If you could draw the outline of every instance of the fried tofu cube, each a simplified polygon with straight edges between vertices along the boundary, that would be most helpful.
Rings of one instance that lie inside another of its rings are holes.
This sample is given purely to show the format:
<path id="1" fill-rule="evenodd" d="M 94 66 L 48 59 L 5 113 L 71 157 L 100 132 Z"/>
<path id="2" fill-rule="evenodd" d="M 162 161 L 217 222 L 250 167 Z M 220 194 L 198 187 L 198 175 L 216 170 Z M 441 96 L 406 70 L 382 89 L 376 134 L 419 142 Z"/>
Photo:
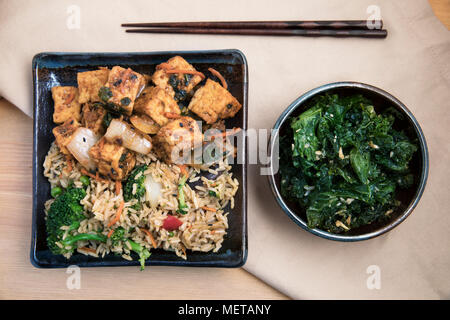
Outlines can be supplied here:
<path id="1" fill-rule="evenodd" d="M 105 130 L 103 120 L 106 115 L 106 111 L 100 104 L 96 103 L 87 103 L 83 105 L 83 113 L 82 122 L 83 126 L 87 128 L 92 130 L 96 134 L 100 134 L 100 135 L 104 134 Z"/>
<path id="2" fill-rule="evenodd" d="M 152 78 L 153 83 L 157 86 L 160 87 L 170 94 L 176 101 L 181 101 L 191 95 L 195 86 L 202 81 L 202 76 L 183 73 L 168 73 L 167 70 L 179 70 L 198 71 L 181 56 L 176 56 L 157 66 Z"/>
<path id="3" fill-rule="evenodd" d="M 108 79 L 109 71 L 107 68 L 103 68 L 99 70 L 97 70 L 77 73 L 77 78 L 79 94 L 78 100 L 81 105 L 88 102 L 96 102 L 101 101 L 98 94 L 100 88 L 105 85 Z"/>
<path id="4" fill-rule="evenodd" d="M 58 124 L 63 123 L 69 119 L 74 119 L 80 121 L 81 116 L 80 111 L 80 104 L 77 99 L 78 97 L 78 90 L 76 87 L 68 86 L 56 86 L 51 88 L 52 95 L 54 102 L 54 106 L 53 121 Z"/>
<path id="5" fill-rule="evenodd" d="M 118 112 L 128 115 L 132 114 L 133 109 L 136 98 L 145 86 L 145 78 L 141 75 L 128 68 L 128 70 L 119 66 L 115 66 L 110 71 L 106 85 L 99 89 L 99 96 L 103 102 L 107 103 L 107 106 Z"/>
<path id="6" fill-rule="evenodd" d="M 53 135 L 54 133 L 56 143 L 62 153 L 67 155 L 71 155 L 67 148 L 66 147 L 70 142 L 72 139 L 73 134 L 76 130 L 76 129 L 80 127 L 80 123 L 76 120 L 74 119 L 70 119 L 68 120 L 62 124 L 52 129 Z"/>
<path id="7" fill-rule="evenodd" d="M 162 126 L 168 123 L 170 120 L 166 115 L 171 114 L 180 115 L 180 109 L 178 105 L 171 95 L 163 89 L 159 87 L 148 87 L 142 92 L 141 96 L 137 99 L 135 104 L 134 109 L 136 113 L 141 113 L 146 115 L 153 119 L 158 125 Z"/>
<path id="8" fill-rule="evenodd" d="M 191 150 L 201 146 L 203 142 L 203 135 L 196 121 L 190 117 L 183 117 L 171 121 L 161 128 L 155 137 L 154 140 L 155 149 L 159 156 L 169 163 L 184 163 L 191 154 Z"/>
<path id="9" fill-rule="evenodd" d="M 242 105 L 237 100 L 228 90 L 224 88 L 218 83 L 212 80 L 208 79 L 205 85 L 196 91 L 188 107 L 188 109 L 195 113 L 209 124 L 216 122 L 219 119 L 229 118 L 234 117 L 237 112 L 241 109 Z"/>
<path id="10" fill-rule="evenodd" d="M 89 153 L 90 156 L 96 164 L 98 169 L 99 173 L 114 180 L 124 180 L 132 169 L 133 169 L 136 163 L 136 158 L 135 154 L 119 144 L 108 142 L 104 136 L 95 145 L 90 148 Z"/>

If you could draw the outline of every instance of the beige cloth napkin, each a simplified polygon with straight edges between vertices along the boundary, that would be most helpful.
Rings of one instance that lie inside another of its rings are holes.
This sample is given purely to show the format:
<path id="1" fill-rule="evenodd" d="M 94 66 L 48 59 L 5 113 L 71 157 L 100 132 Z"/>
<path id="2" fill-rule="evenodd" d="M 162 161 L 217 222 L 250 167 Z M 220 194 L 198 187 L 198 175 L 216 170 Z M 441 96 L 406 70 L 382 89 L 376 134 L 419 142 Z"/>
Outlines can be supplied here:
<path id="1" fill-rule="evenodd" d="M 431 160 L 428 184 L 420 204 L 409 218 L 392 232 L 375 239 L 358 243 L 338 243 L 316 237 L 297 227 L 277 206 L 271 194 L 265 177 L 260 176 L 257 166 L 249 166 L 249 254 L 246 269 L 292 298 L 357 298 L 450 298 L 450 209 L 449 157 L 450 45 L 450 34 L 434 16 L 426 0 L 365 0 L 275 1 L 264 0 L 215 2 L 211 1 L 65 1 L 3 1 L 0 5 L 0 94 L 31 116 L 32 110 L 31 60 L 36 53 L 44 51 L 141 51 L 239 48 L 246 54 L 249 64 L 249 126 L 255 128 L 270 128 L 289 103 L 307 90 L 326 83 L 343 80 L 361 81 L 383 88 L 397 97 L 411 109 L 422 126 L 428 142 Z M 245 37 L 235 36 L 158 35 L 125 34 L 119 24 L 125 22 L 219 20 L 358 19 L 369 17 L 365 10 L 372 4 L 378 5 L 390 35 L 384 40 L 362 39 Z M 368 266 L 374 266 L 380 271 L 381 289 L 367 289 Z M 70 18 L 78 7 L 80 11 L 80 29 L 69 29 L 73 22 Z"/>

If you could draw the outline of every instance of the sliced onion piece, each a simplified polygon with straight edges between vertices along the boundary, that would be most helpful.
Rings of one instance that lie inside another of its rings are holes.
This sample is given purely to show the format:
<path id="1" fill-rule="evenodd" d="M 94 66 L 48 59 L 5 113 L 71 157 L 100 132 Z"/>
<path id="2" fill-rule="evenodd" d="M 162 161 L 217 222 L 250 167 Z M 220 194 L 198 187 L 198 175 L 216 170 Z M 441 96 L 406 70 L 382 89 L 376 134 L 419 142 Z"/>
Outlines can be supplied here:
<path id="1" fill-rule="evenodd" d="M 136 116 L 138 115 L 134 115 L 130 117 L 130 121 L 134 127 L 141 131 L 142 132 L 148 134 L 155 134 L 159 131 L 160 127 L 159 125 L 154 122 L 151 118 L 146 115 L 142 115 Z"/>
<path id="2" fill-rule="evenodd" d="M 89 170 L 95 170 L 96 166 L 94 162 L 89 155 L 89 150 L 101 137 L 97 135 L 91 130 L 83 127 L 79 127 L 73 134 L 72 138 L 69 144 L 66 146 L 69 151 L 78 161 L 84 167 Z"/>
<path id="3" fill-rule="evenodd" d="M 151 175 L 146 175 L 145 177 L 144 184 L 146 191 L 145 196 L 145 200 L 149 202 L 152 207 L 156 207 L 158 203 L 158 200 L 163 197 L 162 192 L 162 187 L 161 183 L 158 182 L 153 179 Z"/>
<path id="4" fill-rule="evenodd" d="M 129 149 L 142 154 L 148 154 L 151 150 L 152 146 L 151 141 L 149 137 L 138 132 L 133 129 L 128 124 L 117 119 L 113 119 L 110 124 L 106 132 L 105 137 L 109 142 L 116 143 L 120 144 Z"/>

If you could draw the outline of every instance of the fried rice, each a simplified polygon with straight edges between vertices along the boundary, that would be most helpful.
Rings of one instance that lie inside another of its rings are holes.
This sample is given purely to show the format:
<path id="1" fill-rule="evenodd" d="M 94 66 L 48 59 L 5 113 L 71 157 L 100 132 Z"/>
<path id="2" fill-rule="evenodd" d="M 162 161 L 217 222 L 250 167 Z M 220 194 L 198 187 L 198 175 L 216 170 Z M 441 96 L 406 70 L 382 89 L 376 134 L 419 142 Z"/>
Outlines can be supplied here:
<path id="1" fill-rule="evenodd" d="M 149 202 L 143 202 L 139 211 L 132 208 L 138 200 L 134 199 L 124 204 L 124 208 L 119 220 L 113 227 L 122 226 L 126 231 L 126 236 L 149 250 L 157 248 L 173 252 L 182 259 L 187 259 L 188 250 L 204 252 L 217 252 L 221 247 L 228 228 L 228 213 L 226 208 L 234 208 L 234 198 L 239 186 L 238 180 L 234 178 L 229 164 L 225 160 L 212 168 L 205 165 L 198 168 L 190 168 L 188 182 L 184 187 L 185 199 L 189 209 L 187 214 L 177 216 L 183 223 L 177 230 L 169 231 L 162 228 L 163 222 L 168 215 L 175 213 L 178 207 L 177 191 L 180 169 L 177 165 L 169 165 L 158 160 L 154 154 L 150 154 L 137 156 L 137 165 L 144 164 L 148 165 L 148 169 L 144 172 L 162 185 L 162 196 L 158 201 L 157 205 L 152 207 Z M 114 217 L 119 206 L 123 200 L 123 188 L 116 195 L 115 182 L 110 180 L 91 178 L 86 190 L 86 197 L 81 201 L 86 219 L 82 221 L 76 233 L 90 233 L 101 232 L 106 236 L 111 229 L 108 224 Z M 44 174 L 47 178 L 52 188 L 58 186 L 66 189 L 70 184 L 80 188 L 84 186 L 80 180 L 82 166 L 78 163 L 70 165 L 55 143 L 53 143 L 44 161 Z M 96 257 L 103 257 L 108 254 L 117 254 L 128 260 L 132 260 L 129 247 L 124 243 L 113 245 L 109 238 L 105 243 L 99 243 L 92 241 L 79 241 L 76 245 L 79 253 Z M 200 174 L 201 171 L 207 171 L 219 175 L 213 180 L 209 180 Z M 46 215 L 54 199 L 50 199 L 45 204 Z M 71 254 L 67 253 L 65 257 L 70 258 Z M 192 190 L 189 182 L 193 187 L 195 182 L 195 186 Z"/>

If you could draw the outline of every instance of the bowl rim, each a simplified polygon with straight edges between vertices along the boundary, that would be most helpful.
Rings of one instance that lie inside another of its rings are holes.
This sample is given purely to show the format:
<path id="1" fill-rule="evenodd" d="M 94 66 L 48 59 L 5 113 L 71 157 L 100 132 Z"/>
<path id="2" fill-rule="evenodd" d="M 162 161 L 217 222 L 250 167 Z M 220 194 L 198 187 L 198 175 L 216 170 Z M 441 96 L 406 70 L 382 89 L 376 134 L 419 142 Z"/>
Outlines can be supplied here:
<path id="1" fill-rule="evenodd" d="M 352 242 L 366 240 L 379 236 L 393 229 L 406 219 L 411 213 L 417 205 L 424 191 L 428 177 L 429 167 L 429 158 L 428 149 L 425 137 L 421 128 L 418 122 L 410 110 L 399 100 L 389 93 L 377 87 L 365 83 L 350 81 L 342 81 L 322 85 L 308 91 L 295 100 L 284 110 L 275 123 L 273 127 L 273 133 L 270 138 L 268 146 L 268 156 L 270 160 L 268 178 L 270 187 L 278 204 L 285 213 L 299 226 L 303 229 L 317 236 L 330 240 L 346 242 Z M 344 88 L 356 88 L 371 91 L 389 100 L 398 107 L 409 119 L 412 123 L 418 138 L 420 146 L 422 161 L 422 166 L 418 188 L 412 200 L 402 214 L 385 226 L 375 231 L 359 235 L 352 235 L 348 236 L 335 234 L 316 228 L 310 229 L 304 220 L 299 217 L 286 203 L 276 185 L 272 158 L 274 154 L 272 151 L 278 138 L 279 129 L 294 111 L 306 101 L 312 97 L 318 94 L 335 89 L 341 89 Z"/>

